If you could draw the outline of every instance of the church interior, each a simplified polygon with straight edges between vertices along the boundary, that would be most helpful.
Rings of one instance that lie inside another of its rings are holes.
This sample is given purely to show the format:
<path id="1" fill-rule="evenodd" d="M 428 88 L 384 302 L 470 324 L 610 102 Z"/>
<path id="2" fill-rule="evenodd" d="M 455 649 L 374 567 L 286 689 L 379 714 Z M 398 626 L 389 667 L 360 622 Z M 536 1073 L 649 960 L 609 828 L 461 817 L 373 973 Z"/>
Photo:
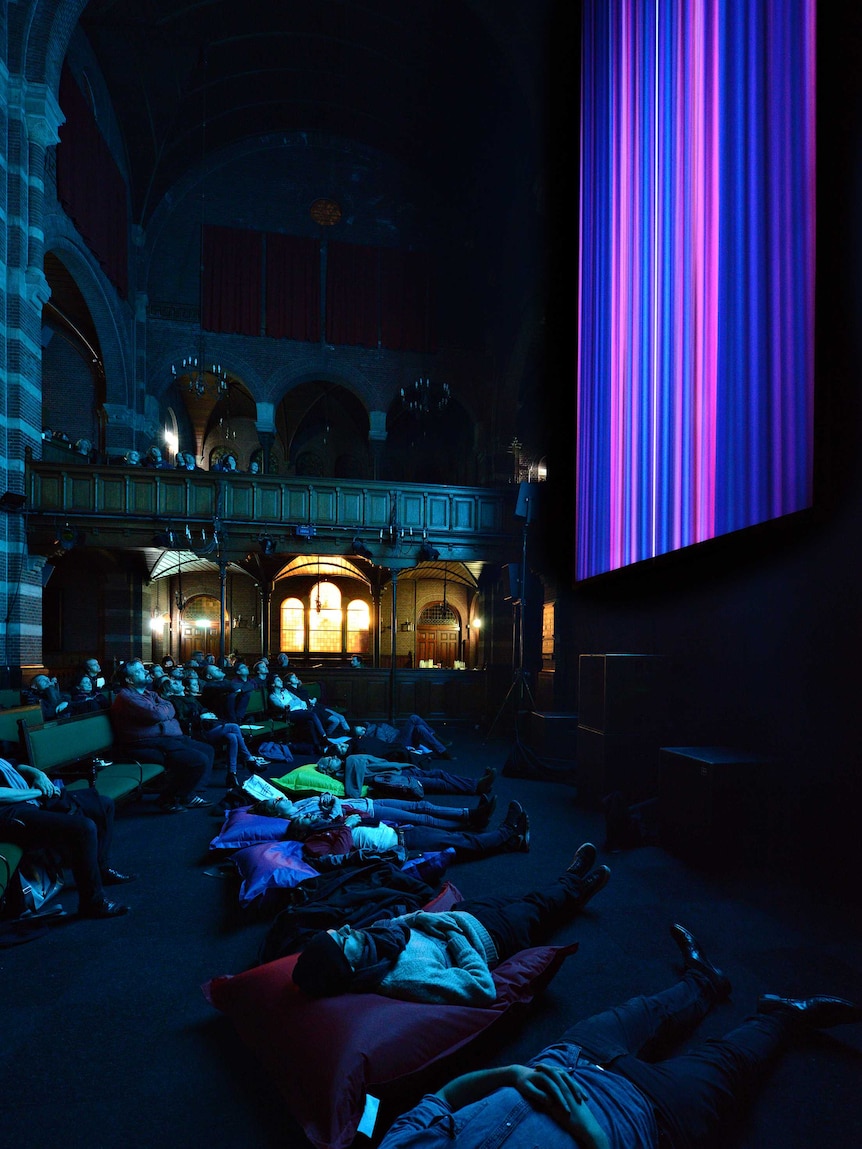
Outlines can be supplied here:
<path id="1" fill-rule="evenodd" d="M 700 1028 L 714 1038 L 749 1015 L 759 993 L 829 993 L 860 1001 L 860 601 L 862 289 L 862 14 L 846 0 L 724 0 L 715 7 L 763 46 L 742 51 L 726 28 L 714 33 L 724 72 L 696 56 L 679 83 L 721 94 L 696 124 L 697 97 L 682 101 L 680 140 L 666 148 L 658 83 L 632 129 L 627 76 L 612 74 L 613 23 L 654 8 L 656 59 L 666 61 L 659 3 L 589 0 L 310 0 L 298 5 L 212 0 L 14 0 L 0 10 L 0 424 L 0 601 L 3 619 L 0 715 L 6 757 L 27 762 L 30 721 L 71 741 L 74 718 L 32 712 L 31 684 L 45 674 L 65 693 L 88 659 L 98 659 L 107 692 L 123 689 L 125 663 L 183 666 L 207 657 L 228 671 L 286 652 L 291 670 L 349 722 L 401 724 L 418 714 L 446 741 L 445 769 L 474 780 L 493 770 L 498 815 L 517 802 L 529 814 L 529 848 L 451 864 L 444 877 L 465 898 L 524 891 L 565 869 L 580 842 L 594 842 L 611 882 L 552 942 L 577 945 L 536 998 L 418 1075 L 387 1083 L 376 1127 L 336 1138 L 304 1123 L 284 1087 L 305 1054 L 299 1039 L 267 1042 L 213 1006 L 211 980 L 256 969 L 273 914 L 239 905 L 234 864 L 212 847 L 227 783 L 218 754 L 203 810 L 161 817 L 145 787 L 117 801 L 112 864 L 137 874 L 122 921 L 78 922 L 70 883 L 56 896 L 65 920 L 17 935 L 13 900 L 0 910 L 4 1101 L 0 1143 L 23 1146 L 250 1146 L 333 1149 L 379 1143 L 395 1116 L 456 1073 L 528 1059 L 580 1017 L 664 987 L 679 961 L 667 929 L 682 921 L 733 980 L 734 992 Z M 862 1141 L 858 1078 L 862 1026 L 821 1033 L 783 1058 L 722 1144 L 737 1149 L 855 1149 Z M 700 1 L 678 8 L 681 37 L 714 9 Z M 11 889 L 14 870 L 0 803 L 0 879 Z M 788 11 L 787 44 L 761 30 Z M 749 153 L 733 158 L 732 107 Z M 314 747 L 295 745 L 294 765 L 312 761 Z M 767 204 L 746 214 L 751 187 Z"/>

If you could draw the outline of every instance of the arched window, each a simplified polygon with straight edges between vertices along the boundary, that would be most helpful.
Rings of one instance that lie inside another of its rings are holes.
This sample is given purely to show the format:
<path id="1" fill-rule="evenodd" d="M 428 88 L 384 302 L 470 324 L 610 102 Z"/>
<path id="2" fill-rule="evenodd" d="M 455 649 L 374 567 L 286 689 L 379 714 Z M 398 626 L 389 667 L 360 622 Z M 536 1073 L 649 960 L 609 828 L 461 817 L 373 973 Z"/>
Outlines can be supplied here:
<path id="1" fill-rule="evenodd" d="M 348 603 L 347 610 L 347 622 L 346 651 L 350 654 L 361 654 L 370 652 L 370 609 L 368 603 L 362 600 L 353 600 Z"/>
<path id="2" fill-rule="evenodd" d="M 343 649 L 342 638 L 342 627 L 343 613 L 341 607 L 342 596 L 338 587 L 330 582 L 322 581 L 315 584 L 311 589 L 309 601 L 309 652 L 322 653 L 341 653 Z"/>
<path id="3" fill-rule="evenodd" d="M 286 598 L 281 605 L 280 648 L 287 652 L 302 652 L 305 648 L 304 606 L 298 598 Z"/>

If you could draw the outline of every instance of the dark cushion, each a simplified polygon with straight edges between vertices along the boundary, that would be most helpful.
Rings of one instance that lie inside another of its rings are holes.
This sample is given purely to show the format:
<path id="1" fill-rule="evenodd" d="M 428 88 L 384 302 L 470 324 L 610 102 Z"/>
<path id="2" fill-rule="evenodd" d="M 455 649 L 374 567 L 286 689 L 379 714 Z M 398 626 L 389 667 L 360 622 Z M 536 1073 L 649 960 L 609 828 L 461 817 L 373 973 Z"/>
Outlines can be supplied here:
<path id="1" fill-rule="evenodd" d="M 375 1097 L 401 1086 L 435 1062 L 459 1050 L 502 1018 L 515 1003 L 526 1003 L 553 978 L 563 960 L 577 949 L 577 943 L 562 947 L 545 946 L 523 951 L 500 965 L 493 973 L 497 988 L 497 1002 L 486 1008 L 421 1004 L 391 999 L 375 994 L 352 994 L 310 1001 L 295 988 L 290 976 L 298 955 L 293 954 L 237 975 L 213 978 L 201 988 L 210 1004 L 230 1017 L 243 1041 L 258 1055 L 287 1100 L 289 1109 L 317 1149 L 346 1149 L 354 1140 L 369 1092 Z M 452 898 L 445 894 L 427 908 L 448 908 Z"/>

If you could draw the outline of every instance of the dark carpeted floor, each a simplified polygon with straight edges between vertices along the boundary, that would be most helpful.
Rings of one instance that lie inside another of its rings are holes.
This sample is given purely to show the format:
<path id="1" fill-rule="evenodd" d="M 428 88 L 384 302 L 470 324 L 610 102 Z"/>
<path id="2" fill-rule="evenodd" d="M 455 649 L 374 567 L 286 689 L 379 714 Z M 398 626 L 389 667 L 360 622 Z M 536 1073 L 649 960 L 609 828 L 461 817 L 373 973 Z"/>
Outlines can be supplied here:
<path id="1" fill-rule="evenodd" d="M 113 861 L 118 868 L 138 871 L 140 881 L 119 891 L 133 908 L 127 918 L 103 922 L 68 921 L 28 944 L 0 950 L 3 993 L 0 1146 L 19 1149 L 148 1149 L 153 1146 L 218 1149 L 308 1149 L 265 1071 L 240 1045 L 229 1022 L 206 1003 L 199 987 L 213 975 L 238 972 L 253 965 L 267 922 L 248 920 L 237 910 L 234 881 L 214 875 L 208 844 L 219 824 L 206 810 L 165 817 L 146 800 L 118 813 Z M 599 850 L 614 872 L 608 888 L 555 940 L 581 943 L 542 997 L 496 1036 L 486 1058 L 497 1065 L 528 1058 L 578 1018 L 639 993 L 657 991 L 674 981 L 680 963 L 667 929 L 674 920 L 686 924 L 733 980 L 733 996 L 703 1023 L 699 1037 L 717 1036 L 748 1015 L 760 992 L 862 994 L 862 948 L 858 916 L 820 891 L 793 889 L 766 872 L 702 872 L 652 846 L 609 855 Z M 816 1035 L 787 1054 L 770 1075 L 742 1127 L 723 1142 L 725 1149 L 858 1149 L 862 1142 L 862 1025 Z M 450 867 L 448 875 L 466 897 L 504 890 L 519 892 L 564 869 L 580 841 L 604 842 L 604 819 L 564 783 L 501 776 L 496 785 L 501 816 L 509 799 L 519 799 L 531 814 L 532 850 Z M 477 776 L 487 764 L 502 770 L 513 744 L 502 736 L 486 743 L 479 732 L 454 730 L 454 771 Z M 473 1065 L 468 1054 L 458 1067 Z M 74 893 L 62 896 L 73 907 Z"/>

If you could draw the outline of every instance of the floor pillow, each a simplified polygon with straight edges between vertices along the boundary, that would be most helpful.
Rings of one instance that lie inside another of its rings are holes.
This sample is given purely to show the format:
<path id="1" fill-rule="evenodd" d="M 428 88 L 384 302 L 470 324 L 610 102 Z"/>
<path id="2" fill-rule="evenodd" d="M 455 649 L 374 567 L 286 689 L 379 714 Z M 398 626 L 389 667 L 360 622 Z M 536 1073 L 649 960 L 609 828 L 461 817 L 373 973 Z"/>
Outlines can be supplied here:
<path id="1" fill-rule="evenodd" d="M 237 898 L 245 909 L 254 903 L 257 909 L 268 907 L 280 900 L 278 895 L 282 892 L 293 888 L 309 878 L 318 876 L 319 871 L 302 858 L 302 842 L 282 840 L 256 843 L 237 850 L 231 857 L 242 880 Z"/>
<path id="2" fill-rule="evenodd" d="M 355 1138 L 369 1094 L 376 1098 L 398 1089 L 430 1065 L 461 1049 L 501 1019 L 515 1003 L 526 1003 L 552 979 L 565 958 L 577 950 L 577 942 L 563 947 L 544 946 L 522 951 L 493 970 L 498 1000 L 489 1008 L 431 1005 L 396 1000 L 373 994 L 350 994 L 312 1001 L 298 991 L 290 978 L 297 954 L 274 960 L 238 975 L 214 978 L 202 987 L 205 997 L 214 1007 L 230 1017 L 242 1041 L 258 1055 L 285 1097 L 290 1111 L 316 1149 L 347 1149 Z"/>
<path id="3" fill-rule="evenodd" d="M 312 763 L 300 767 L 279 778 L 270 778 L 270 782 L 289 796 L 308 795 L 324 792 L 331 792 L 337 797 L 343 798 L 345 794 L 343 783 L 319 770 L 316 765 Z M 363 786 L 361 796 L 365 797 L 368 793 L 368 787 Z"/>
<path id="4" fill-rule="evenodd" d="M 249 807 L 237 807 L 227 812 L 225 819 L 217 835 L 210 842 L 210 850 L 234 850 L 262 842 L 273 842 L 284 838 L 287 822 L 283 819 L 253 814 L 249 812 Z"/>

